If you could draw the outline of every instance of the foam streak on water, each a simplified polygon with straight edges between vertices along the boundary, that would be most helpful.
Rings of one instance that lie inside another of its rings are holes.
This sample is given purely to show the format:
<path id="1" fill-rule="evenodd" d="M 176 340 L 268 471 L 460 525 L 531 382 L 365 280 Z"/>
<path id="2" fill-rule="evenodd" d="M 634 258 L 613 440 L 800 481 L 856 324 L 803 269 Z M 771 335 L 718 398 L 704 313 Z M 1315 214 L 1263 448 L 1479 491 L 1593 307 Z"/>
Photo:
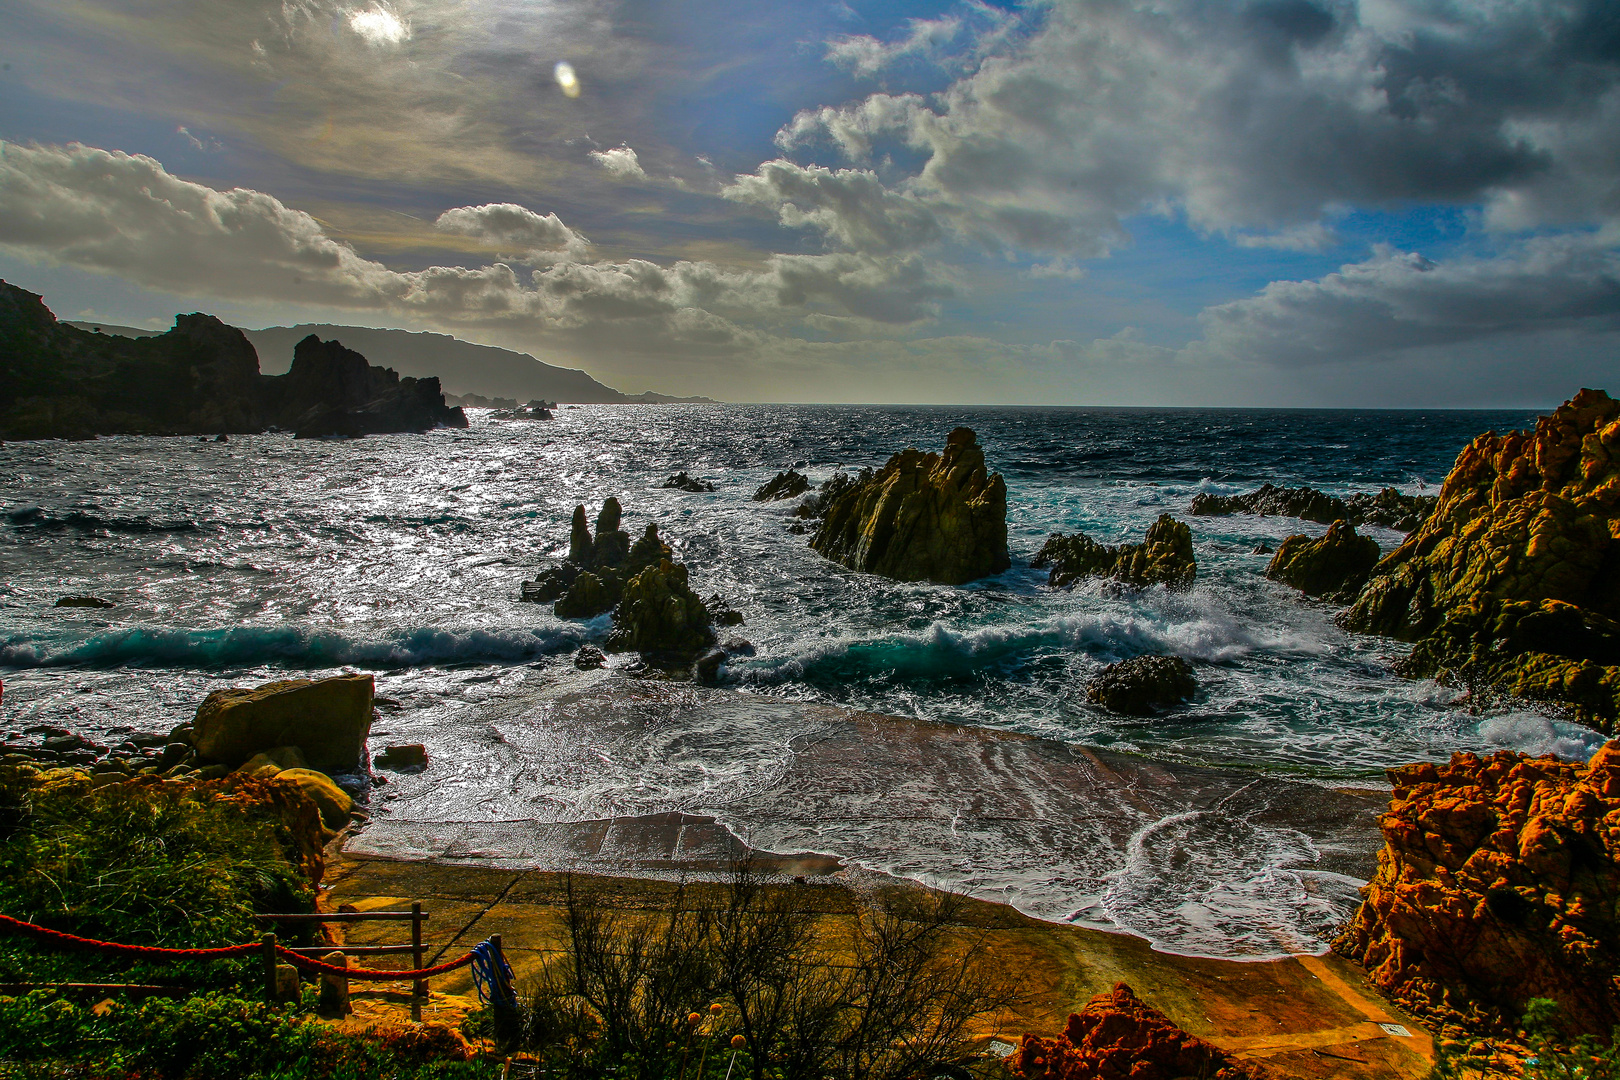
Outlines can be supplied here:
<path id="1" fill-rule="evenodd" d="M 377 672 L 379 693 L 401 703 L 379 727 L 447 741 L 412 814 L 439 803 L 470 813 L 455 792 L 470 770 L 488 782 L 478 813 L 612 813 L 682 801 L 684 747 L 649 744 L 631 770 L 541 775 L 455 731 L 499 732 L 489 715 L 551 681 L 580 643 L 605 638 L 609 621 L 560 622 L 544 606 L 516 604 L 519 581 L 565 551 L 571 509 L 617 495 L 632 533 L 655 519 L 703 594 L 722 593 L 744 614 L 757 655 L 725 668 L 726 684 L 778 702 L 828 704 L 1132 754 L 1167 767 L 1216 766 L 1273 783 L 1380 785 L 1384 766 L 1503 745 L 1583 757 L 1599 743 L 1596 734 L 1519 711 L 1480 717 L 1453 708 L 1451 692 L 1389 674 L 1404 646 L 1339 631 L 1331 609 L 1266 580 L 1256 546 L 1324 527 L 1275 518 L 1192 519 L 1199 584 L 1185 594 L 1091 582 L 1056 593 L 1027 564 L 1049 532 L 1083 530 L 1108 543 L 1137 539 L 1161 512 L 1181 514 L 1198 491 L 1241 491 L 1267 481 L 1331 490 L 1436 490 L 1459 449 L 1478 432 L 1526 425 L 1528 414 L 780 407 L 565 407 L 552 422 L 497 421 L 475 410 L 470 430 L 325 443 L 269 434 L 216 443 L 144 438 L 0 446 L 0 671 L 6 686 L 0 725 L 63 724 L 92 735 L 165 729 L 188 718 L 208 690 L 277 677 L 357 669 Z M 938 843 L 939 831 L 826 834 L 813 839 L 901 872 L 951 875 L 989 891 L 1004 886 L 1044 917 L 1093 917 L 1164 943 L 1253 954 L 1255 911 L 1292 947 L 1314 941 L 1350 901 L 1346 875 L 1275 806 L 1239 802 L 1158 806 L 1118 837 L 1112 877 L 1073 887 L 1038 883 L 1043 833 L 983 845 Z M 961 588 L 888 582 L 826 563 L 789 530 L 791 503 L 753 504 L 751 491 L 784 467 L 821 479 L 837 468 L 876 465 L 908 442 L 932 450 L 960 423 L 970 424 L 1009 483 L 1010 571 Z M 1156 722 L 1109 717 L 1084 702 L 1083 681 L 1110 661 L 1145 652 L 1174 653 L 1194 662 L 1203 693 L 1189 710 Z M 763 791 L 780 807 L 797 789 L 767 762 L 785 742 L 713 735 L 702 765 L 733 816 Z M 82 592 L 117 601 L 112 609 L 53 608 L 57 597 Z M 680 469 L 717 486 L 698 495 L 658 486 Z M 1189 890 L 1221 899 L 1191 914 L 1176 905 Z M 917 790 L 931 822 L 950 794 Z M 1388 551 L 1401 537 L 1372 530 Z"/>

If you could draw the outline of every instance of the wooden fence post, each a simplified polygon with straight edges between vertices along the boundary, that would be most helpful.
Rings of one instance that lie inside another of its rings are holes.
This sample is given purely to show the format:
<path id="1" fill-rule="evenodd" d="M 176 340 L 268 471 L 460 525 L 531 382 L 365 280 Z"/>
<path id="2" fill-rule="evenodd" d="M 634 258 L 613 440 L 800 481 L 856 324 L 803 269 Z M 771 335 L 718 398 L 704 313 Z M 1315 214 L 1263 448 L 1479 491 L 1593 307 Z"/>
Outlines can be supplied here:
<path id="1" fill-rule="evenodd" d="M 518 1043 L 522 1025 L 520 1013 L 515 1003 L 516 997 L 514 989 L 506 974 L 506 967 L 502 946 L 502 935 L 497 933 L 489 937 L 493 959 L 492 1016 L 495 1041 L 498 1049 L 510 1048 Z"/>
<path id="2" fill-rule="evenodd" d="M 268 1003 L 275 1004 L 277 1000 L 277 935 L 271 931 L 261 935 L 261 952 L 265 995 Z"/>
<path id="3" fill-rule="evenodd" d="M 413 970 L 421 970 L 423 966 L 422 933 L 422 906 L 420 902 L 413 902 L 411 907 L 412 919 L 412 948 Z M 426 979 L 416 978 L 413 983 L 411 1003 L 412 1022 L 421 1023 L 422 1005 L 428 994 Z"/>

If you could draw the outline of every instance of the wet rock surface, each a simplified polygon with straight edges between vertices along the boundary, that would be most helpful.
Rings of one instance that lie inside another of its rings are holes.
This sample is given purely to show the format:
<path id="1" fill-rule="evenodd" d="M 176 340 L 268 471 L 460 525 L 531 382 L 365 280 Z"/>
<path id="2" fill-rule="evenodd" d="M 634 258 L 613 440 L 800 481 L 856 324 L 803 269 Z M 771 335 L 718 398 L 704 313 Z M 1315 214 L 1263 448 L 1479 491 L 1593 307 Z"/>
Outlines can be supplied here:
<path id="1" fill-rule="evenodd" d="M 1237 514 L 1293 517 L 1322 524 L 1343 520 L 1352 525 L 1376 525 L 1408 533 L 1421 525 L 1436 505 L 1437 496 L 1409 495 L 1392 488 L 1385 488 L 1376 494 L 1360 493 L 1342 499 L 1308 487 L 1282 488 L 1268 483 L 1255 491 L 1233 496 L 1202 494 L 1194 497 L 1188 512 L 1195 516 L 1225 516 Z"/>
<path id="2" fill-rule="evenodd" d="M 1014 1074 L 1026 1080 L 1180 1080 L 1191 1077 L 1213 1080 L 1239 1080 L 1261 1076 L 1254 1065 L 1241 1065 L 1219 1048 L 1183 1030 L 1159 1011 L 1143 1002 L 1125 983 L 1117 983 L 1112 990 L 1094 996 L 1078 1014 L 1071 1014 L 1063 1033 L 1054 1039 L 1025 1035 L 1009 1063 Z"/>
<path id="3" fill-rule="evenodd" d="M 813 550 L 852 569 L 900 580 L 957 584 L 1000 573 L 1011 565 L 1007 547 L 1006 487 L 1001 475 L 987 472 L 984 455 L 972 430 L 961 426 L 950 433 L 943 454 L 925 454 L 913 448 L 900 452 L 868 480 L 854 484 L 825 503 L 825 514 L 810 543 Z"/>
<path id="4" fill-rule="evenodd" d="M 1601 391 L 1585 390 L 1527 431 L 1480 435 L 1462 452 L 1441 490 L 1434 514 L 1378 566 L 1342 621 L 1346 628 L 1419 643 L 1404 669 L 1408 674 L 1567 705 L 1580 721 L 1612 732 L 1620 707 L 1620 641 L 1611 628 L 1620 617 L 1620 404 Z M 1505 639 L 1491 636 L 1505 627 L 1510 630 Z"/>
<path id="5" fill-rule="evenodd" d="M 692 477 L 684 470 L 668 478 L 660 487 L 667 489 L 676 489 L 696 493 L 704 493 L 713 492 L 717 489 L 713 483 Z"/>
<path id="6" fill-rule="evenodd" d="M 605 646 L 611 651 L 634 651 L 675 660 L 690 660 L 715 642 L 711 615 L 703 600 L 689 587 L 686 565 L 663 559 L 658 565 L 645 568 L 625 583 L 623 599 L 614 612 L 614 628 Z"/>
<path id="7" fill-rule="evenodd" d="M 1150 716 L 1183 703 L 1197 692 L 1197 683 L 1191 664 L 1178 656 L 1138 656 L 1110 665 L 1086 683 L 1087 699 L 1115 713 L 1138 716 Z"/>
<path id="8" fill-rule="evenodd" d="M 1487 758 L 1457 753 L 1449 765 L 1413 765 L 1388 771 L 1394 791 L 1380 823 L 1385 843 L 1361 906 L 1335 945 L 1337 952 L 1363 963 L 1375 985 L 1414 1012 L 1470 1030 L 1512 1030 L 1532 997 L 1552 998 L 1571 1031 L 1606 1036 L 1620 1020 L 1620 850 L 1620 743 L 1610 742 L 1586 766 L 1502 751 Z"/>
<path id="9" fill-rule="evenodd" d="M 796 497 L 808 491 L 811 485 L 809 478 L 795 470 L 790 469 L 779 473 L 771 480 L 760 486 L 752 497 L 754 501 L 778 501 Z"/>
<path id="10" fill-rule="evenodd" d="M 1308 596 L 1345 600 L 1354 599 L 1381 556 L 1379 545 L 1372 538 L 1358 535 L 1350 523 L 1340 519 L 1332 524 L 1327 534 L 1317 539 L 1303 535 L 1290 536 L 1282 542 L 1266 571 L 1268 577 L 1292 586 Z"/>
<path id="11" fill-rule="evenodd" d="M 1052 534 L 1031 563 L 1032 568 L 1049 568 L 1048 584 L 1054 587 L 1066 587 L 1085 577 L 1100 576 L 1111 577 L 1135 586 L 1164 585 L 1175 590 L 1192 586 L 1197 571 L 1190 527 L 1165 513 L 1150 527 L 1142 543 L 1111 546 L 1101 544 L 1082 533 L 1070 535 Z"/>
<path id="12" fill-rule="evenodd" d="M 374 679 L 370 674 L 340 676 L 318 680 L 283 680 L 251 688 L 235 688 L 210 693 L 199 707 L 190 741 L 202 758 L 235 769 L 263 750 L 296 745 L 312 768 L 331 775 L 365 768 L 365 742 L 373 716 Z"/>

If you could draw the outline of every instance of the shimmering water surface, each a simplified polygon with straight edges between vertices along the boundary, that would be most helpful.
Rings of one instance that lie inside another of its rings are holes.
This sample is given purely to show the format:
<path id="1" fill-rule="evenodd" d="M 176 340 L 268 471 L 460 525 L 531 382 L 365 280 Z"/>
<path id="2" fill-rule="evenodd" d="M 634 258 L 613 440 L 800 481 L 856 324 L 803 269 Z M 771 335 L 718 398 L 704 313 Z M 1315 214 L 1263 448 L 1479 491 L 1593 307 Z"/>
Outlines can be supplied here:
<path id="1" fill-rule="evenodd" d="M 1339 631 L 1329 608 L 1266 580 L 1256 545 L 1324 528 L 1281 518 L 1191 518 L 1199 567 L 1197 587 L 1179 595 L 1096 582 L 1056 593 L 1027 564 L 1049 532 L 1083 530 L 1108 543 L 1138 539 L 1160 512 L 1183 513 L 1194 494 L 1300 482 L 1331 491 L 1436 490 L 1460 448 L 1481 431 L 1527 426 L 1528 413 L 593 406 L 562 409 L 552 422 L 500 421 L 474 410 L 469 430 L 322 443 L 269 434 L 209 444 L 187 439 L 129 438 L 0 446 L 6 517 L 0 524 L 0 723 L 14 732 L 46 722 L 100 735 L 116 729 L 163 730 L 190 717 L 208 690 L 292 673 L 375 670 L 380 693 L 401 703 L 384 725 L 440 746 L 444 763 L 477 752 L 459 738 L 559 674 L 579 643 L 604 638 L 609 621 L 560 622 L 543 606 L 516 603 L 520 581 L 564 552 L 571 509 L 617 495 L 632 534 L 655 519 L 703 594 L 722 593 L 743 613 L 757 656 L 726 668 L 726 685 L 775 698 L 831 704 L 1108 749 L 1179 767 L 1206 765 L 1293 784 L 1378 786 L 1385 765 L 1501 746 L 1582 756 L 1598 744 L 1596 734 L 1517 711 L 1477 717 L 1452 707 L 1450 691 L 1388 674 L 1404 646 Z M 787 529 L 793 503 L 754 504 L 751 492 L 780 468 L 797 467 L 818 481 L 836 469 L 876 465 L 907 443 L 936 450 L 956 424 L 971 425 L 1008 484 L 1012 570 L 962 588 L 892 583 L 830 565 Z M 545 792 L 550 818 L 667 810 L 715 813 L 772 786 L 795 734 L 762 721 L 758 729 L 665 744 L 593 779 L 588 796 L 551 783 Z M 1085 703 L 1083 681 L 1106 663 L 1141 652 L 1174 652 L 1194 662 L 1203 690 L 1191 709 L 1155 722 L 1112 718 Z M 1269 843 L 1223 870 L 1222 830 L 1164 817 L 1120 849 L 1121 864 L 1168 845 L 1200 864 L 1209 895 L 1314 856 L 1282 832 L 1271 809 Z M 410 782 L 439 817 L 513 814 L 458 800 L 437 766 Z M 1203 925 L 1197 941 L 1155 940 L 1192 951 L 1253 955 L 1240 934 Z M 904 873 L 919 851 L 861 851 L 861 860 Z M 710 495 L 658 487 L 680 469 L 716 484 Z M 57 597 L 82 592 L 116 601 L 109 610 L 53 608 Z M 978 887 L 996 876 L 994 864 L 958 867 Z M 1387 551 L 1400 535 L 1371 530 Z M 1166 904 L 1162 888 L 1138 902 Z"/>

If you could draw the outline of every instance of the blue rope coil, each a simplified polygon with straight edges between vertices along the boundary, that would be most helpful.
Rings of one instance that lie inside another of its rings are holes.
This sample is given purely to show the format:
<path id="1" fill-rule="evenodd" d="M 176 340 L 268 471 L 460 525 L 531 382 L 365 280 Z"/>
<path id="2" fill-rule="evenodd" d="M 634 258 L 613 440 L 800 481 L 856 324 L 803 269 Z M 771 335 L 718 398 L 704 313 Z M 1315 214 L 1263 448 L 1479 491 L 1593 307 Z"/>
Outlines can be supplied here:
<path id="1" fill-rule="evenodd" d="M 503 996 L 501 987 L 510 987 L 513 983 L 513 973 L 503 957 L 487 939 L 472 948 L 471 974 L 480 1000 L 483 1004 L 515 1007 L 518 1003 L 515 996 Z"/>

